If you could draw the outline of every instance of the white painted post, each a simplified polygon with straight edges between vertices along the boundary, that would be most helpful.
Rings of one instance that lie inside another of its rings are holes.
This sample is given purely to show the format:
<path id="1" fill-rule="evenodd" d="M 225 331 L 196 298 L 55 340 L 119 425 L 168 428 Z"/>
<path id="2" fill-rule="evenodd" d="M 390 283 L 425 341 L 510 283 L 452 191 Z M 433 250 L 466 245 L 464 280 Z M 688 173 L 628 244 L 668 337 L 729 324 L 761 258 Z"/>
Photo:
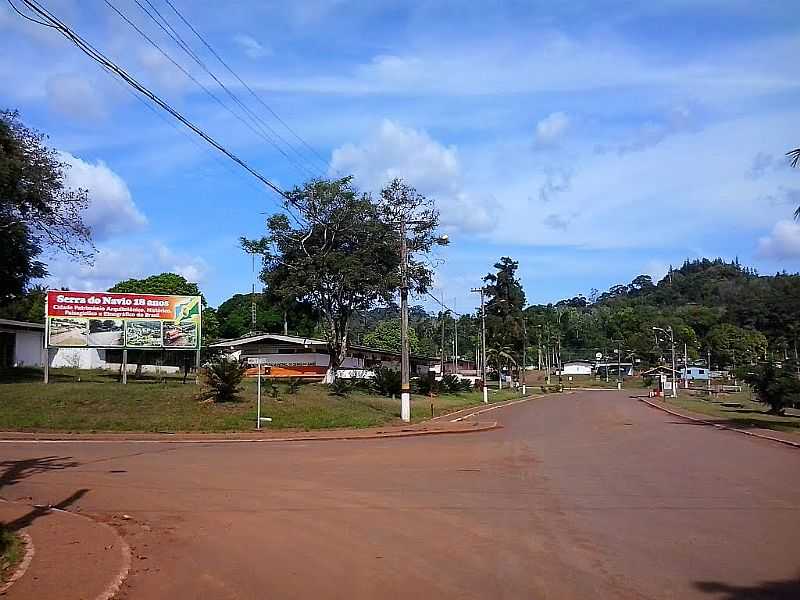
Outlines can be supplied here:
<path id="1" fill-rule="evenodd" d="M 122 384 L 127 384 L 127 348 L 124 348 L 122 354 Z"/>
<path id="2" fill-rule="evenodd" d="M 261 360 L 259 357 L 257 364 L 258 372 L 257 395 L 257 429 L 260 430 L 261 426 L 261 373 L 262 369 L 261 364 Z"/>
<path id="3" fill-rule="evenodd" d="M 406 422 L 410 422 L 411 413 L 410 400 L 410 392 L 406 391 L 401 391 L 401 417 L 402 421 Z"/>
<path id="4" fill-rule="evenodd" d="M 483 401 L 484 403 L 488 403 L 488 388 L 486 384 L 484 382 L 483 387 Z"/>

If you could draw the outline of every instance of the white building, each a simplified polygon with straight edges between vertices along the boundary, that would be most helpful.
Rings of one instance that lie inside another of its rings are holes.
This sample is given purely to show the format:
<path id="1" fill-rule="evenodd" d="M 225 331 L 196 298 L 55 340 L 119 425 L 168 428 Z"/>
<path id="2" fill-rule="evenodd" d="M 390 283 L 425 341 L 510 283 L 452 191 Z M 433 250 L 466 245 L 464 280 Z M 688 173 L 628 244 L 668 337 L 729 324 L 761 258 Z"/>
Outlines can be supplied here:
<path id="1" fill-rule="evenodd" d="M 558 374 L 565 375 L 593 375 L 593 364 L 588 361 L 570 361 L 563 363 L 561 372 Z"/>
<path id="2" fill-rule="evenodd" d="M 45 326 L 41 324 L 4 319 L 0 319 L 0 368 L 23 367 L 39 367 L 43 365 L 44 354 L 43 350 Z"/>

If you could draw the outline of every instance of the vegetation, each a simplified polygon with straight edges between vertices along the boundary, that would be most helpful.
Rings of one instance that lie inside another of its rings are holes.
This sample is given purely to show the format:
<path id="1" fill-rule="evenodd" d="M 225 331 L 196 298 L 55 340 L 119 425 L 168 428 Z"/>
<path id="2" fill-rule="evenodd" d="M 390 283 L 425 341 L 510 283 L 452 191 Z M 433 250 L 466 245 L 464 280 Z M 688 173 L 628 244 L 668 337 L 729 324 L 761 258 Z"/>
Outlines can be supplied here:
<path id="1" fill-rule="evenodd" d="M 202 369 L 202 378 L 203 390 L 200 395 L 204 399 L 208 399 L 217 402 L 228 402 L 236 400 L 241 389 L 240 387 L 246 371 L 246 366 L 236 359 L 224 357 L 217 357 Z"/>
<path id="2" fill-rule="evenodd" d="M 43 277 L 47 274 L 46 265 L 39 259 L 44 250 L 51 249 L 80 260 L 91 261 L 93 248 L 90 229 L 84 224 L 81 216 L 89 201 L 86 190 L 66 188 L 65 178 L 69 165 L 64 162 L 57 151 L 46 146 L 44 135 L 28 128 L 21 122 L 17 112 L 1 111 L 0 116 L 0 228 L 3 238 L 3 251 L 0 255 L 0 303 L 12 302 L 24 292 L 32 280 Z"/>
<path id="3" fill-rule="evenodd" d="M 323 318 L 323 329 L 329 345 L 330 365 L 325 381 L 331 382 L 347 354 L 353 322 L 358 313 L 370 309 L 376 304 L 390 302 L 400 286 L 399 219 L 412 217 L 421 224 L 408 228 L 407 236 L 411 252 L 426 254 L 434 243 L 438 214 L 429 201 L 396 179 L 383 189 L 379 201 L 359 192 L 349 177 L 336 180 L 315 180 L 289 192 L 284 203 L 285 212 L 271 216 L 267 222 L 267 235 L 257 240 L 241 239 L 245 251 L 263 256 L 262 281 L 284 301 L 308 302 Z M 412 258 L 409 262 L 409 274 L 415 288 L 423 293 L 431 283 L 431 271 L 425 264 Z"/>
<path id="4" fill-rule="evenodd" d="M 126 387 L 116 383 L 116 374 L 106 371 L 82 371 L 82 382 L 76 383 L 69 369 L 51 369 L 51 385 L 41 385 L 41 372 L 33 369 L 14 369 L 16 383 L 0 383 L 0 430 L 81 432 L 126 431 L 157 432 L 218 432 L 249 431 L 255 428 L 256 410 L 256 380 L 248 377 L 241 385 L 240 402 L 197 402 L 197 388 L 193 385 L 181 385 L 181 376 L 167 377 L 165 384 L 154 378 L 130 381 Z M 262 412 L 273 419 L 270 429 L 299 429 L 306 430 L 343 427 L 369 427 L 400 423 L 400 400 L 379 396 L 359 388 L 353 390 L 345 397 L 331 396 L 327 385 L 303 384 L 294 395 L 288 395 L 287 383 L 275 382 L 275 386 L 286 401 L 275 401 L 265 392 L 262 397 Z M 431 401 L 437 415 L 482 403 L 481 393 L 470 392 L 458 394 L 443 394 L 434 398 L 412 397 L 412 420 L 419 421 L 431 417 Z M 519 398 L 519 391 L 490 392 L 490 402 Z"/>
<path id="5" fill-rule="evenodd" d="M 369 347 L 396 352 L 400 352 L 401 348 L 400 318 L 391 318 L 378 322 L 374 329 L 366 334 L 363 339 L 363 344 Z M 419 340 L 415 330 L 409 327 L 409 345 L 411 354 L 418 354 L 420 349 Z"/>
<path id="6" fill-rule="evenodd" d="M 401 390 L 401 375 L 399 370 L 386 367 L 378 367 L 374 370 L 375 376 L 372 382 L 372 386 L 373 390 L 383 396 L 399 397 Z"/>
<path id="7" fill-rule="evenodd" d="M 787 363 L 786 368 L 777 368 L 773 362 L 769 362 L 754 367 L 752 371 L 745 375 L 745 379 L 752 387 L 760 402 L 769 406 L 771 414 L 782 415 L 787 407 L 800 406 L 800 381 L 797 376 L 795 368 Z"/>
<path id="8" fill-rule="evenodd" d="M 710 401 L 702 392 L 696 395 L 690 395 L 682 392 L 676 399 L 666 398 L 667 402 L 680 408 L 709 417 L 716 422 L 735 428 L 761 428 L 779 431 L 800 433 L 800 416 L 782 415 L 777 415 L 755 399 L 751 400 L 749 392 L 743 392 L 723 395 Z"/>
<path id="9" fill-rule="evenodd" d="M 8 580 L 8 577 L 12 575 L 15 567 L 17 566 L 24 556 L 24 545 L 20 537 L 6 527 L 0 521 L 0 584 Z"/>
<path id="10" fill-rule="evenodd" d="M 308 337 L 315 335 L 318 321 L 318 317 L 311 304 L 294 302 L 284 309 L 284 305 L 270 294 L 264 293 L 255 293 L 256 313 L 255 331 L 271 333 L 284 333 L 284 324 L 288 333 Z M 253 330 L 251 307 L 252 307 L 253 294 L 236 294 L 219 305 L 216 313 L 219 323 L 219 337 L 227 339 L 241 337 Z"/>

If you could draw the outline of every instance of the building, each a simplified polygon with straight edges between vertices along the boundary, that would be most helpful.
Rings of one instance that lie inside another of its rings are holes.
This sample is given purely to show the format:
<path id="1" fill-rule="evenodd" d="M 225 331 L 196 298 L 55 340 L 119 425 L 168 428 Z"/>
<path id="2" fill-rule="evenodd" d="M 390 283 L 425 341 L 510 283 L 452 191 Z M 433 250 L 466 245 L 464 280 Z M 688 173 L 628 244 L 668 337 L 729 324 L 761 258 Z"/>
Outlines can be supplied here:
<path id="1" fill-rule="evenodd" d="M 708 381 L 710 372 L 706 366 L 689 366 L 680 370 L 681 372 L 680 379 Z"/>
<path id="2" fill-rule="evenodd" d="M 609 377 L 616 377 L 620 375 L 624 377 L 629 377 L 634 375 L 634 364 L 631 362 L 627 362 L 623 361 L 619 362 L 611 360 L 611 361 L 597 361 L 594 366 L 596 373 L 600 376 L 606 376 L 606 370 L 608 373 Z"/>
<path id="3" fill-rule="evenodd" d="M 263 374 L 272 377 L 288 377 L 321 378 L 326 374 L 330 363 L 327 341 L 318 339 L 276 334 L 256 334 L 219 342 L 209 346 L 222 351 L 232 358 L 249 361 L 254 365 L 257 359 L 266 366 Z M 351 345 L 347 356 L 340 367 L 344 371 L 366 371 L 378 366 L 400 369 L 400 353 L 357 345 Z M 415 356 L 411 355 L 411 373 L 419 375 L 439 366 L 439 358 Z M 258 374 L 258 366 L 248 369 L 247 375 L 254 376 Z"/>
<path id="4" fill-rule="evenodd" d="M 44 357 L 44 338 L 45 328 L 44 324 L 26 322 L 4 319 L 0 319 L 0 368 L 25 367 L 42 367 Z"/>
<path id="5" fill-rule="evenodd" d="M 558 374 L 565 375 L 592 375 L 594 371 L 592 362 L 586 361 L 569 361 L 563 363 L 561 372 Z"/>

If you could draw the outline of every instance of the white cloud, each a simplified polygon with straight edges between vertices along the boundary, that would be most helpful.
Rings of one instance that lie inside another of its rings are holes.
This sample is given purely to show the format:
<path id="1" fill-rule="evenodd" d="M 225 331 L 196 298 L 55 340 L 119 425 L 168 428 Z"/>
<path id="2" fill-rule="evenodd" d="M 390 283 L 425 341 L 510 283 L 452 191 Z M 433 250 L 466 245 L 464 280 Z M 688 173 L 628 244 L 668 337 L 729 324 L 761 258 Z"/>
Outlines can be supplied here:
<path id="1" fill-rule="evenodd" d="M 256 59 L 271 55 L 271 50 L 263 45 L 251 36 L 246 34 L 241 33 L 235 35 L 233 38 L 234 43 L 241 48 L 245 55 L 252 59 Z"/>
<path id="2" fill-rule="evenodd" d="M 83 215 L 84 222 L 91 228 L 95 240 L 101 241 L 116 235 L 137 231 L 146 225 L 147 219 L 138 209 L 124 180 L 107 166 L 102 160 L 94 164 L 85 161 L 66 152 L 60 152 L 60 158 L 70 166 L 66 171 L 65 185 L 70 188 L 79 188 L 88 190 L 90 203 Z"/>
<path id="3" fill-rule="evenodd" d="M 775 224 L 769 236 L 763 237 L 759 240 L 757 254 L 761 258 L 779 260 L 783 260 L 800 259 L 800 223 L 787 220 L 781 220 Z"/>
<path id="4" fill-rule="evenodd" d="M 496 201 L 488 194 L 480 197 L 468 191 L 463 184 L 458 151 L 454 146 L 444 146 L 430 137 L 425 131 L 404 127 L 390 120 L 384 120 L 373 134 L 360 144 L 347 143 L 332 152 L 331 172 L 352 173 L 361 187 L 376 192 L 393 178 L 400 177 L 423 193 L 436 200 L 441 213 L 442 224 L 453 229 L 467 231 L 476 231 L 489 229 L 494 225 Z"/>
<path id="5" fill-rule="evenodd" d="M 46 281 L 52 287 L 66 287 L 76 290 L 105 290 L 120 281 L 131 278 L 140 278 L 164 272 L 174 272 L 193 282 L 202 283 L 206 280 L 209 269 L 205 260 L 199 257 L 174 251 L 158 241 L 150 241 L 135 245 L 122 245 L 108 244 L 98 247 L 93 264 L 90 265 L 58 257 L 48 262 L 49 276 Z"/>
<path id="6" fill-rule="evenodd" d="M 57 74 L 49 77 L 45 84 L 46 95 L 49 108 L 58 114 L 82 121 L 91 121 L 105 118 L 108 114 L 101 95 L 85 77 L 75 74 Z"/>
<path id="7" fill-rule="evenodd" d="M 566 132 L 570 123 L 569 117 L 564 112 L 554 112 L 549 115 L 537 123 L 536 128 L 535 137 L 538 144 L 552 144 L 559 140 Z"/>

